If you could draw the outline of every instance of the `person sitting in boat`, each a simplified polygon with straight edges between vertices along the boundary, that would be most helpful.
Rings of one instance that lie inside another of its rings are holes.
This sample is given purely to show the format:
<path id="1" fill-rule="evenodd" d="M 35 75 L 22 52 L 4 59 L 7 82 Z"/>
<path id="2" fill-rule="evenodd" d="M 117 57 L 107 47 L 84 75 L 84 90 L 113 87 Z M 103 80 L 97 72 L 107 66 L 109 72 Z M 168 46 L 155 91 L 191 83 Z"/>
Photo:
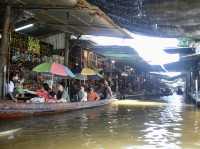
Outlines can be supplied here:
<path id="1" fill-rule="evenodd" d="M 58 84 L 58 89 L 57 87 L 58 91 L 56 95 L 57 99 L 57 102 L 70 102 L 70 97 L 69 99 L 68 91 L 64 88 L 63 84 L 59 83 L 61 84 Z"/>
<path id="2" fill-rule="evenodd" d="M 87 100 L 87 92 L 85 90 L 84 86 L 81 86 L 79 91 L 78 94 L 79 101 L 84 102 L 88 101 Z"/>
<path id="3" fill-rule="evenodd" d="M 70 94 L 71 102 L 78 102 L 78 95 L 79 89 L 78 84 L 74 81 L 73 81 L 70 86 Z"/>
<path id="4" fill-rule="evenodd" d="M 100 97 L 99 96 L 91 86 L 89 89 L 89 91 L 87 96 L 87 100 L 90 101 L 96 101 L 100 100 Z"/>
<path id="5" fill-rule="evenodd" d="M 111 88 L 106 80 L 104 82 L 104 88 L 103 93 L 104 99 L 108 99 L 112 98 L 112 92 Z"/>
<path id="6" fill-rule="evenodd" d="M 16 86 L 15 89 L 15 96 L 16 98 L 20 97 L 24 97 L 25 91 L 24 93 L 23 84 L 21 82 L 17 82 L 15 86 Z"/>
<path id="7" fill-rule="evenodd" d="M 49 94 L 50 89 L 48 84 L 47 83 L 43 83 L 42 88 L 36 91 L 35 94 L 37 97 L 33 97 L 35 98 L 29 99 L 31 100 L 27 102 L 39 103 L 42 103 L 47 102 L 51 99 L 53 99 Z"/>
<path id="8" fill-rule="evenodd" d="M 15 74 L 11 74 L 9 78 L 9 81 L 6 85 L 7 97 L 12 100 L 16 102 L 17 102 L 17 99 L 15 97 L 15 82 L 17 82 L 19 78 L 17 73 Z"/>
<path id="9" fill-rule="evenodd" d="M 56 84 L 53 84 L 51 88 L 50 86 L 49 92 L 49 96 L 53 98 L 54 99 L 58 98 L 56 96 L 56 88 L 57 88 Z"/>

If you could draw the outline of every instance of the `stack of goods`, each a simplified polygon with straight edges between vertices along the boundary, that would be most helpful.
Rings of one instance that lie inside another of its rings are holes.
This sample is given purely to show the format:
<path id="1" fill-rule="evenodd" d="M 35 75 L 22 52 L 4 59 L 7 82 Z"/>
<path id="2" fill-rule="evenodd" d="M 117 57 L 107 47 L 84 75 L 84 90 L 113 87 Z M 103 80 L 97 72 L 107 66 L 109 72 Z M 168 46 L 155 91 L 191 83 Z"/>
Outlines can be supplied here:
<path id="1" fill-rule="evenodd" d="M 37 39 L 32 37 L 28 37 L 17 33 L 13 33 L 11 37 L 11 55 L 10 62 L 12 66 L 14 63 L 16 68 L 16 64 L 17 65 L 25 67 L 30 70 L 36 65 L 41 63 L 48 59 L 51 48 L 53 48 L 53 46 L 44 43 Z"/>
<path id="2" fill-rule="evenodd" d="M 23 76 L 25 80 L 24 84 L 25 88 L 28 88 L 33 90 L 37 88 L 39 83 L 35 83 L 37 82 L 36 75 L 37 77 L 37 74 L 32 72 L 32 68 L 41 63 L 50 60 L 51 53 L 53 46 L 49 44 L 47 44 L 33 37 L 24 36 L 24 35 L 17 33 L 13 32 L 11 36 L 10 53 L 10 60 L 9 71 L 10 73 L 14 72 L 18 72 L 21 76 L 23 73 Z"/>

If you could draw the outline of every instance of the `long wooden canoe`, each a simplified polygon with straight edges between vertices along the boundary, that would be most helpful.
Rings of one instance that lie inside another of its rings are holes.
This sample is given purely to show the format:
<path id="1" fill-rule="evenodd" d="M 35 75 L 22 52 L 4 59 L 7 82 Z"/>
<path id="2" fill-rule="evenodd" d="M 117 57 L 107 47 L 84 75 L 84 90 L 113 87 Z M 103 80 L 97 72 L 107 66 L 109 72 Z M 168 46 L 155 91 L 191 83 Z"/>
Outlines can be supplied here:
<path id="1" fill-rule="evenodd" d="M 30 116 L 35 116 L 52 114 L 61 113 L 69 111 L 77 110 L 82 109 L 97 107 L 109 104 L 114 101 L 116 100 L 114 99 L 109 99 L 111 100 L 106 100 L 82 102 L 63 103 L 26 103 L 2 102 L 0 104 L 0 119 L 13 119 L 25 117 Z"/>

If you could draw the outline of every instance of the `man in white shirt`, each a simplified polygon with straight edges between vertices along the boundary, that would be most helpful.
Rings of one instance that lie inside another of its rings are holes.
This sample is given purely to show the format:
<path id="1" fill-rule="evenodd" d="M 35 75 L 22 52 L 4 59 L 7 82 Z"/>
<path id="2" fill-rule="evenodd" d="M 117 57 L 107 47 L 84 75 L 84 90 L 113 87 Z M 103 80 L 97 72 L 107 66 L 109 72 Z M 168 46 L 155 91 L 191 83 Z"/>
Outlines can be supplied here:
<path id="1" fill-rule="evenodd" d="M 7 93 L 8 97 L 16 102 L 17 102 L 17 100 L 14 96 L 14 93 L 15 85 L 13 81 L 16 80 L 18 80 L 18 74 L 13 75 L 11 76 L 9 81 L 7 85 Z"/>

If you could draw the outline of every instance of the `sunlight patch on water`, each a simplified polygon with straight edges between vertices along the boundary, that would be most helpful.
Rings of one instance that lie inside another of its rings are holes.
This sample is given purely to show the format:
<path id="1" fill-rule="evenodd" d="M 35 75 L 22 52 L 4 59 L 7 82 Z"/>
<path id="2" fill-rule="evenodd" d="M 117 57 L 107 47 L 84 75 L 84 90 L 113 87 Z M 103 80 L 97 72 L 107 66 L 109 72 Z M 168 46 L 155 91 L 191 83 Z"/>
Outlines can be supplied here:
<path id="1" fill-rule="evenodd" d="M 165 106 L 169 104 L 162 102 L 164 103 L 160 102 L 148 101 L 134 100 L 120 100 L 113 102 L 112 105 L 121 106 Z"/>
<path id="2" fill-rule="evenodd" d="M 159 148 L 158 147 L 157 147 L 153 145 L 145 145 L 141 146 L 137 145 L 139 146 L 128 146 L 122 149 L 158 149 Z M 159 147 L 160 148 L 159 149 L 182 149 L 180 147 L 173 144 L 169 144 L 167 145 L 165 146 L 167 147 Z"/>
<path id="3" fill-rule="evenodd" d="M 20 131 L 23 129 L 21 128 L 16 128 L 18 129 L 13 129 L 0 132 L 0 137 L 6 137 L 15 136 L 13 135 Z"/>

